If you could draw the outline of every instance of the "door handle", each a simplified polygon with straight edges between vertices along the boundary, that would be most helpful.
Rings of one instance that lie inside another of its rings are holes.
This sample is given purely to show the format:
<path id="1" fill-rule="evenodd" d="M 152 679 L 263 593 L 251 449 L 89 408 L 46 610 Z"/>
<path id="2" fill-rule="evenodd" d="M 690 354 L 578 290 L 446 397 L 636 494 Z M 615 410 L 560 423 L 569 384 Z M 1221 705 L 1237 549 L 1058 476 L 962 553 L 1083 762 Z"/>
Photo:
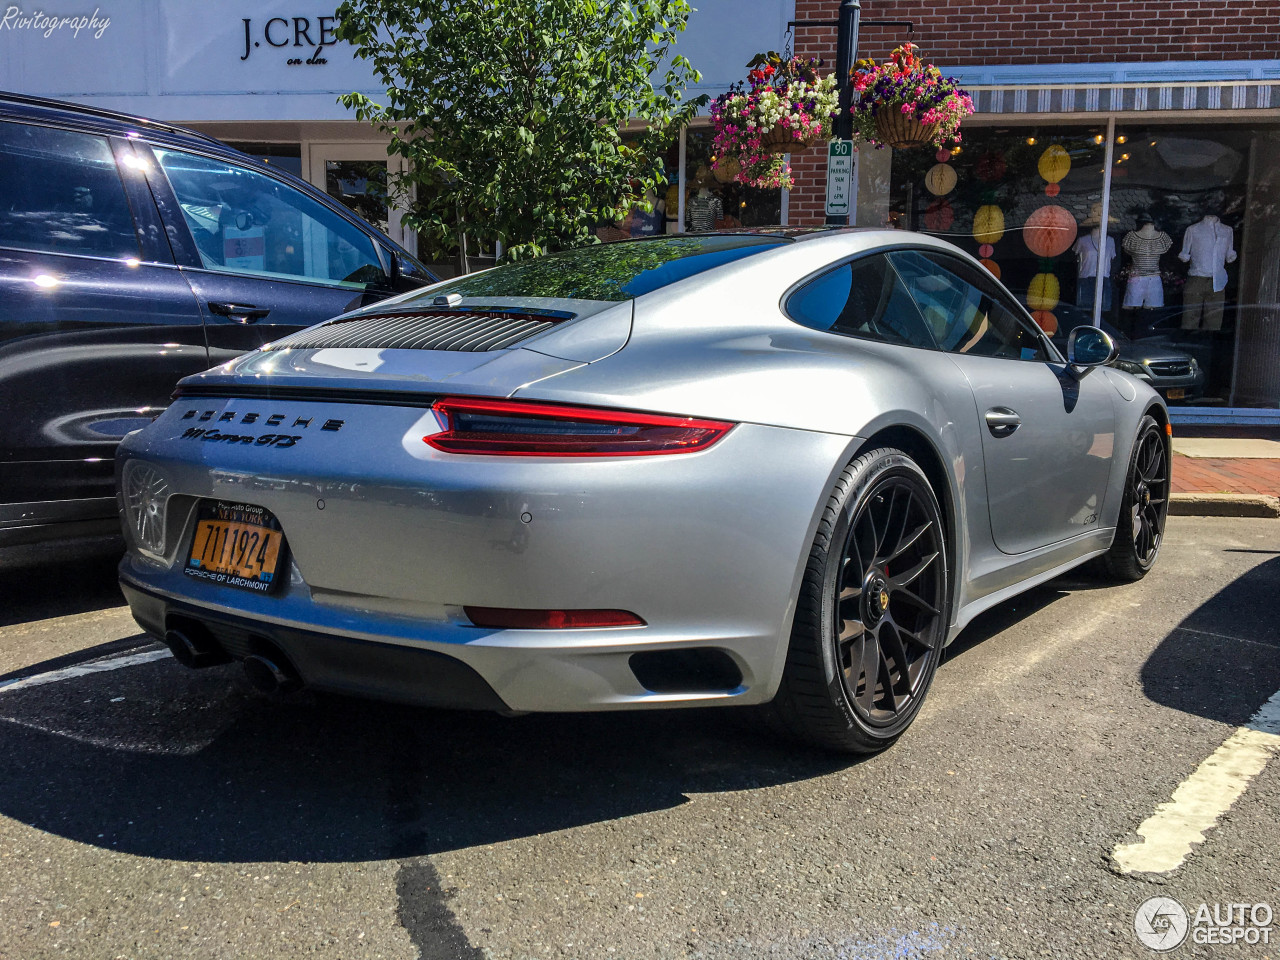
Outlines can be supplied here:
<path id="1" fill-rule="evenodd" d="M 252 305 L 227 302 L 218 302 L 210 301 L 207 305 L 210 311 L 215 314 L 226 317 L 235 322 L 243 324 L 251 324 L 271 313 L 269 309 L 259 308 Z"/>
<path id="2" fill-rule="evenodd" d="M 1021 419 L 1017 412 L 1006 407 L 997 407 L 986 411 L 985 420 L 990 433 L 997 438 L 1002 438 L 1010 436 L 1017 430 L 1021 423 Z"/>

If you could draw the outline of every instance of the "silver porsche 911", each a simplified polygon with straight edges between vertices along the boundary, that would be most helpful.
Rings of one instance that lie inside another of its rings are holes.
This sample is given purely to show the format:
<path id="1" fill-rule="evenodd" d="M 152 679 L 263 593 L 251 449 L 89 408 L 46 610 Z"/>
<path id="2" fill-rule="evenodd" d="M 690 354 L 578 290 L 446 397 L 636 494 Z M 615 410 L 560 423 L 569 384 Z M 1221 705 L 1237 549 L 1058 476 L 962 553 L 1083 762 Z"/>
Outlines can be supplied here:
<path id="1" fill-rule="evenodd" d="M 469 275 L 310 328 L 181 383 L 168 411 L 123 442 L 116 467 L 129 547 L 120 581 L 137 620 L 191 667 L 241 660 L 251 681 L 265 688 L 311 687 L 414 703 L 518 712 L 765 703 L 798 735 L 836 750 L 872 752 L 894 741 L 919 712 L 945 646 L 980 611 L 1088 560 L 1120 582 L 1144 576 L 1160 550 L 1169 488 L 1169 415 L 1154 390 L 1107 365 L 1116 351 L 1102 330 L 1076 329 L 1064 359 L 1011 295 L 968 255 L 935 239 L 894 230 L 776 231 L 672 236 L 589 247 Z"/>

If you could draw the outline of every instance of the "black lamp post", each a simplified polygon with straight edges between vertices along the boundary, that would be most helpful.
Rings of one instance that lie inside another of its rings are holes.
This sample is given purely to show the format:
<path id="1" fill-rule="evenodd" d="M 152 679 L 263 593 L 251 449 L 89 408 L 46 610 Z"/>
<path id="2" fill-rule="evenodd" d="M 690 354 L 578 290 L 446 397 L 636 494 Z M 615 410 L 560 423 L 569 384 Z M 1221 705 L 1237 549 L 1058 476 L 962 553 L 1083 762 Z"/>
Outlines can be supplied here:
<path id="1" fill-rule="evenodd" d="M 788 30 L 804 27 L 837 27 L 837 46 L 836 75 L 839 92 L 839 109 L 832 128 L 833 137 L 838 140 L 851 140 L 853 136 L 853 124 L 850 112 L 853 90 L 849 76 L 856 60 L 860 26 L 865 22 L 861 20 L 861 0 L 841 0 L 837 20 L 805 20 L 789 21 Z M 910 34 L 914 34 L 914 22 L 907 20 L 873 20 L 866 20 L 865 25 L 906 27 Z M 847 225 L 848 217 L 828 216 L 825 221 L 829 225 Z"/>
<path id="2" fill-rule="evenodd" d="M 833 137 L 838 140 L 852 140 L 853 128 L 851 112 L 852 85 L 849 81 L 850 73 L 856 60 L 861 13 L 860 0 L 842 0 L 838 13 L 836 71 L 839 94 L 839 110 L 833 124 Z M 848 224 L 848 216 L 828 215 L 825 222 L 829 225 Z"/>

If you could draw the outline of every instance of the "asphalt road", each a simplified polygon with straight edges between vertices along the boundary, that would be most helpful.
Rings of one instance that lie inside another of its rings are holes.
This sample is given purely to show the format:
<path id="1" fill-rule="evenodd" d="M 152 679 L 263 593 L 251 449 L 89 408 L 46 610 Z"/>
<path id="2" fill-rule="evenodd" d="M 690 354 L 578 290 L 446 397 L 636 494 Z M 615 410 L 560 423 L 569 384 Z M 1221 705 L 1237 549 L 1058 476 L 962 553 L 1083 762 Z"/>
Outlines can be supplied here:
<path id="1" fill-rule="evenodd" d="M 139 635 L 113 586 L 111 555 L 30 557 L 0 567 L 0 682 L 37 675 L 48 682 L 0 685 L 0 958 L 171 958 L 175 957 L 676 958 L 1157 957 L 1135 938 L 1134 910 L 1151 895 L 1173 896 L 1185 905 L 1267 902 L 1280 914 L 1280 760 L 1272 760 L 1172 874 L 1122 875 L 1110 854 L 1280 688 L 1280 521 L 1173 518 L 1158 569 L 1140 584 L 1112 589 L 1073 575 L 986 614 L 956 641 L 916 724 L 891 751 L 859 762 L 814 753 L 774 738 L 752 712 L 700 710 L 641 714 L 504 718 L 409 709 L 304 694 L 280 702 L 253 695 L 232 667 L 187 672 Z M 1280 943 L 1221 947 L 1185 942 L 1172 957 L 1280 957 Z M 68 668 L 96 660 L 114 668 L 75 676 Z"/>

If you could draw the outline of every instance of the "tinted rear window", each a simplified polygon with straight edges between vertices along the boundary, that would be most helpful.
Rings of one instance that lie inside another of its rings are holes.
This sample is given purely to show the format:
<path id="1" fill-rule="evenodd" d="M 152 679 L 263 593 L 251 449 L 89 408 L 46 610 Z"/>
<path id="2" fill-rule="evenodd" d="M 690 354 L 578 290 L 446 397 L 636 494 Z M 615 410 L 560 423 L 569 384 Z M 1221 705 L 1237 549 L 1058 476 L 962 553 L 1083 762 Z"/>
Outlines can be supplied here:
<path id="1" fill-rule="evenodd" d="M 429 297 L 456 294 L 466 297 L 529 297 L 621 301 L 636 297 L 719 266 L 789 243 L 786 239 L 748 235 L 723 235 L 719 236 L 678 236 L 595 245 L 510 264 L 481 274 L 465 276 L 431 290 Z"/>

